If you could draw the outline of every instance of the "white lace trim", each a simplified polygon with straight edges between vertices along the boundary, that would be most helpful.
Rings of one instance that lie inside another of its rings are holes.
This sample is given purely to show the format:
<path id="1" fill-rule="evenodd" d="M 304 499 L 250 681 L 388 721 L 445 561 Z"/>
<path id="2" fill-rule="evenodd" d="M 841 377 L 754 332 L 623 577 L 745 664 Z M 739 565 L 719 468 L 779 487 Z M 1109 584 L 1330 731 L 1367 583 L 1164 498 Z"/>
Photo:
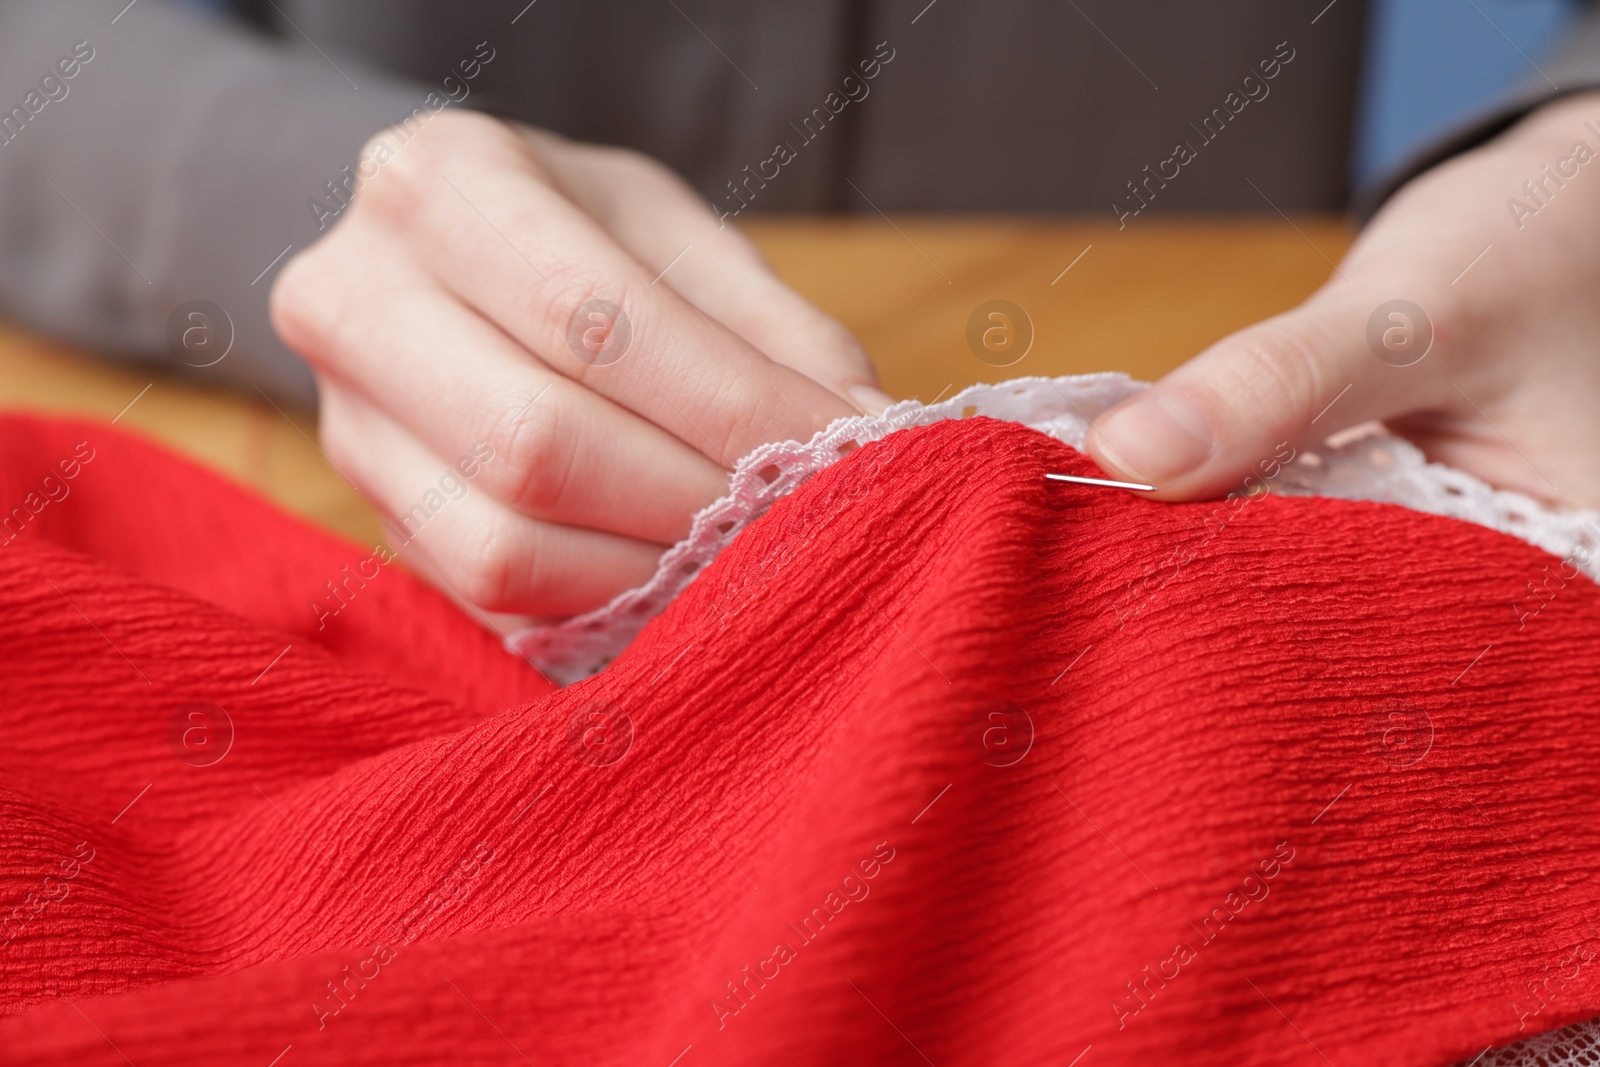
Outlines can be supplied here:
<path id="1" fill-rule="evenodd" d="M 1098 414 L 1149 385 L 1111 373 L 1049 379 L 1033 377 L 967 388 L 948 400 L 930 405 L 908 400 L 894 404 L 881 417 L 859 416 L 838 420 L 806 442 L 785 441 L 759 447 L 736 464 L 727 494 L 695 515 L 689 536 L 664 554 L 655 576 L 645 585 L 622 594 L 601 609 L 554 626 L 523 630 L 508 639 L 507 645 L 560 684 L 568 684 L 599 672 L 748 525 L 780 499 L 857 447 L 906 428 L 977 415 L 1022 423 L 1081 450 L 1089 425 Z M 1363 432 L 1345 432 L 1316 452 L 1303 452 L 1274 479 L 1273 488 L 1288 495 L 1313 495 L 1387 502 L 1478 524 L 1523 539 L 1600 580 L 1600 511 L 1556 511 L 1518 493 L 1496 490 L 1467 473 L 1427 461 L 1418 448 L 1375 427 Z M 1559 1067 L 1600 1064 L 1600 1020 L 1594 1020 L 1495 1051 L 1480 1064 L 1498 1067 Z"/>
<path id="2" fill-rule="evenodd" d="M 600 671 L 750 523 L 766 512 L 772 504 L 856 448 L 902 429 L 978 414 L 1022 423 L 1080 447 L 1090 420 L 1141 386 L 1120 373 L 1057 379 L 1027 378 L 995 386 L 975 386 L 933 406 L 907 400 L 892 405 L 881 417 L 859 416 L 837 420 L 807 442 L 787 441 L 762 445 L 736 463 L 728 493 L 696 514 L 689 535 L 664 554 L 654 577 L 647 584 L 621 594 L 600 609 L 555 625 L 522 630 L 508 638 L 508 646 L 558 683 L 569 684 Z"/>
<path id="3" fill-rule="evenodd" d="M 1597 1067 L 1600 1063 L 1600 1020 L 1589 1020 L 1527 1039 L 1498 1049 L 1487 1050 L 1478 1058 L 1459 1067 Z"/>
<path id="4" fill-rule="evenodd" d="M 1098 414 L 1148 385 L 1118 372 L 1057 378 L 1022 378 L 995 385 L 975 385 L 938 404 L 899 401 L 879 416 L 841 418 L 806 442 L 786 441 L 760 446 L 737 463 L 727 494 L 695 515 L 689 536 L 665 553 L 654 577 L 644 585 L 619 595 L 604 607 L 556 625 L 522 630 L 508 638 L 508 647 L 563 685 L 599 672 L 748 525 L 781 498 L 859 446 L 902 429 L 977 415 L 1022 423 L 1081 450 L 1090 423 Z M 1273 487 L 1289 495 L 1314 495 L 1389 502 L 1482 525 L 1524 540 L 1576 565 L 1592 578 L 1600 581 L 1600 511 L 1556 511 L 1520 494 L 1494 489 L 1465 472 L 1427 461 L 1417 448 L 1376 428 L 1365 435 L 1347 433 L 1326 449 L 1301 455 L 1281 472 Z"/>

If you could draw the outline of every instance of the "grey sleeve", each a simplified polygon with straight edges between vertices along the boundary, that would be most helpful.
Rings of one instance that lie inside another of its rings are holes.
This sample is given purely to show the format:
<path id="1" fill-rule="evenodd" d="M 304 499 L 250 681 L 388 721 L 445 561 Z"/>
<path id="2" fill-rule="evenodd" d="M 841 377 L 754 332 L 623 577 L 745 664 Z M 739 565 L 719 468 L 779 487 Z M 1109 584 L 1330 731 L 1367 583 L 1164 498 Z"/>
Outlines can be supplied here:
<path id="1" fill-rule="evenodd" d="M 427 92 L 305 42 L 278 45 L 224 22 L 182 11 L 156 0 L 43 0 L 0 0 L 0 316 L 120 357 L 182 365 L 168 345 L 168 319 L 181 304 L 203 299 L 221 307 L 232 322 L 234 341 L 226 358 L 196 374 L 306 402 L 315 398 L 309 370 L 275 337 L 268 319 L 268 290 L 286 251 L 304 248 L 320 235 L 312 198 L 336 205 L 324 183 L 340 179 L 368 137 L 412 111 Z"/>
<path id="2" fill-rule="evenodd" d="M 1551 60 L 1538 65 L 1538 72 L 1504 97 L 1412 155 L 1404 163 L 1358 190 L 1351 209 L 1363 224 L 1406 182 L 1445 160 L 1485 143 L 1537 108 L 1563 96 L 1600 89 L 1600 6 L 1590 4 L 1583 18 Z"/>

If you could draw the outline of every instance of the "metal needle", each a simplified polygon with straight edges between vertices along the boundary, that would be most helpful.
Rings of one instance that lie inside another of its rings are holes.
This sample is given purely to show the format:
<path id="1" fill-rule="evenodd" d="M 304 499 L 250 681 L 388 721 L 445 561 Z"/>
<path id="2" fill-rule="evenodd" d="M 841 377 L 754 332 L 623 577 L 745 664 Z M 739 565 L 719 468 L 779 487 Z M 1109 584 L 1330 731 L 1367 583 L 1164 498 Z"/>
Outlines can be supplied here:
<path id="1" fill-rule="evenodd" d="M 1089 485 L 1143 491 L 1154 491 L 1156 486 L 1140 483 L 1054 473 L 1048 473 L 1044 476 L 1050 480 L 1061 481 Z"/>

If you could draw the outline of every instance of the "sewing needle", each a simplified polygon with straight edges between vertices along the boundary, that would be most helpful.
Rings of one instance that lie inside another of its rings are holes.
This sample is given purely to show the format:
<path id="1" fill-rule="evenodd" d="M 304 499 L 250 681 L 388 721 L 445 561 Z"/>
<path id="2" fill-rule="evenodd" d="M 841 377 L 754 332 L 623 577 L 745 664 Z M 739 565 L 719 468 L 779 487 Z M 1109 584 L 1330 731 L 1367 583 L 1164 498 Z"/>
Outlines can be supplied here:
<path id="1" fill-rule="evenodd" d="M 1156 487 L 1146 484 L 1115 480 L 1054 473 L 1046 473 L 1046 479 L 1082 484 L 1142 491 L 1154 491 Z"/>

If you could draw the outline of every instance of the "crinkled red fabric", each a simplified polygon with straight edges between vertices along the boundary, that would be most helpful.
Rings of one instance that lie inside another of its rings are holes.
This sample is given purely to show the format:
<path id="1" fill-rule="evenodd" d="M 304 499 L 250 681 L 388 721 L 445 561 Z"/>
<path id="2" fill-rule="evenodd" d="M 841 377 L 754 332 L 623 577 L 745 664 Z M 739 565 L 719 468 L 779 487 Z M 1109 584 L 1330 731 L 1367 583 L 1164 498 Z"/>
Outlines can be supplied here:
<path id="1" fill-rule="evenodd" d="M 1449 1064 L 1495 1044 L 1600 1014 L 1599 595 L 1586 579 L 1549 583 L 1559 561 L 1488 529 L 1383 505 L 1267 496 L 1226 504 L 1162 505 L 1121 492 L 1044 482 L 1046 470 L 1092 470 L 1082 456 L 1028 429 L 979 419 L 907 431 L 861 449 L 758 521 L 601 676 L 556 692 L 439 596 L 390 565 L 323 621 L 308 603 L 371 551 L 330 538 L 173 456 L 106 427 L 11 417 L 0 422 L 0 507 L 22 506 L 82 441 L 94 454 L 0 549 L 0 1005 L 0 1062 L 36 1064 L 842 1064 Z M 174 735 L 195 701 L 223 709 L 234 737 L 219 761 L 220 719 Z M 1527 582 L 1543 583 L 1542 611 L 1527 616 Z"/>

